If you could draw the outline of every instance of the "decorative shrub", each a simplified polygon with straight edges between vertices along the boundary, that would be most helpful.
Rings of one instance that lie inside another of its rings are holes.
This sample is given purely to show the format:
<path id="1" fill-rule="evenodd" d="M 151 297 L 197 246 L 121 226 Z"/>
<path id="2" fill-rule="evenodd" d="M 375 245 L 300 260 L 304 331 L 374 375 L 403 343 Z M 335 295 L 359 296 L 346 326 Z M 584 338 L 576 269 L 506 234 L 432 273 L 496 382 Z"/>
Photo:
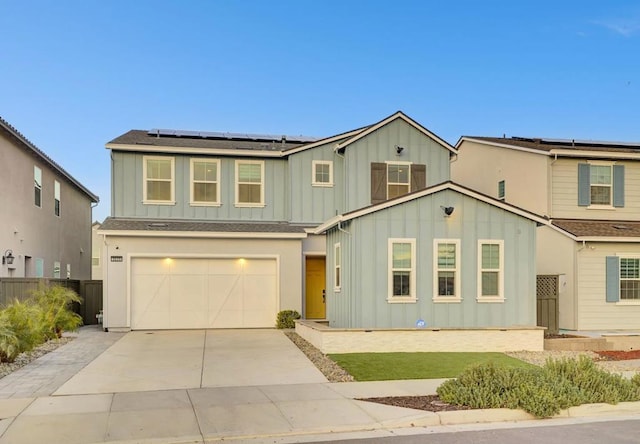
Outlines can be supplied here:
<path id="1" fill-rule="evenodd" d="M 0 362 L 12 362 L 19 353 L 19 348 L 18 339 L 4 311 L 0 312 Z"/>
<path id="2" fill-rule="evenodd" d="M 60 338 L 63 331 L 75 331 L 83 322 L 82 317 L 72 311 L 72 303 L 81 303 L 82 299 L 72 290 L 68 288 L 60 286 L 53 286 L 35 291 L 32 296 L 34 301 L 42 310 L 42 323 L 43 333 L 47 339 Z"/>
<path id="3" fill-rule="evenodd" d="M 41 308 L 31 300 L 21 301 L 16 299 L 2 311 L 2 317 L 6 319 L 7 328 L 10 328 L 15 338 L 15 342 L 8 334 L 7 339 L 15 345 L 15 347 L 9 346 L 4 350 L 2 350 L 4 361 L 13 362 L 19 353 L 31 350 L 45 341 L 44 330 L 42 320 L 43 316 Z"/>
<path id="4" fill-rule="evenodd" d="M 301 318 L 301 314 L 294 310 L 282 310 L 277 315 L 277 320 L 276 327 L 279 329 L 287 329 L 294 328 L 295 326 L 294 320 Z"/>
<path id="5" fill-rule="evenodd" d="M 548 360 L 544 367 L 527 369 L 498 367 L 493 364 L 474 366 L 466 370 L 456 379 L 448 380 L 437 389 L 437 393 L 443 401 L 453 404 L 469 406 L 473 408 L 501 408 L 522 409 L 537 417 L 549 417 L 558 413 L 562 409 L 587 403 L 606 403 L 615 404 L 619 402 L 640 400 L 640 376 L 628 381 L 620 375 L 611 374 L 598 368 L 590 358 L 583 356 L 578 360 L 570 359 Z"/>

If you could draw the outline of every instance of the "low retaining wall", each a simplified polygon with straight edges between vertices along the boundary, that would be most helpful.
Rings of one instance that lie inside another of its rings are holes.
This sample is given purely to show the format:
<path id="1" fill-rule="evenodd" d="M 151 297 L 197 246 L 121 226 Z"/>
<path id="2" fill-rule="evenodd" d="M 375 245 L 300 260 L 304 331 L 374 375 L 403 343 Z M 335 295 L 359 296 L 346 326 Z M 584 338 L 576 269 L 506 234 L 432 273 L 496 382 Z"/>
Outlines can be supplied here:
<path id="1" fill-rule="evenodd" d="M 408 352 L 495 352 L 518 351 L 542 351 L 544 347 L 544 327 L 526 327 L 459 329 L 452 328 L 432 329 L 338 329 L 310 321 L 296 320 L 295 332 L 325 354 L 335 353 Z"/>
<path id="2" fill-rule="evenodd" d="M 618 350 L 623 351 L 636 350 L 640 349 L 640 335 L 611 334 L 611 335 L 604 334 L 600 337 L 564 338 L 544 339 L 544 350 L 551 350 L 574 351 L 599 351 Z"/>

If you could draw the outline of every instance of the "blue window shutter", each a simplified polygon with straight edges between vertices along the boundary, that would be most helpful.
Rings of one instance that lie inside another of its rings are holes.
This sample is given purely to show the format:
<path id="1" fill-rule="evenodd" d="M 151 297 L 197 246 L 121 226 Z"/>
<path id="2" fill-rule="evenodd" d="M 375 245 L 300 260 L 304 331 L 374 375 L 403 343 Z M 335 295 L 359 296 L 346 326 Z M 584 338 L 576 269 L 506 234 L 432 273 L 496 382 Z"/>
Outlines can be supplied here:
<path id="1" fill-rule="evenodd" d="M 619 302 L 619 284 L 620 280 L 619 263 L 619 258 L 616 256 L 606 256 L 606 302 Z"/>
<path id="2" fill-rule="evenodd" d="M 586 163 L 578 163 L 578 206 L 590 206 L 590 165 Z"/>
<path id="3" fill-rule="evenodd" d="M 613 207 L 624 207 L 624 165 L 613 165 Z"/>

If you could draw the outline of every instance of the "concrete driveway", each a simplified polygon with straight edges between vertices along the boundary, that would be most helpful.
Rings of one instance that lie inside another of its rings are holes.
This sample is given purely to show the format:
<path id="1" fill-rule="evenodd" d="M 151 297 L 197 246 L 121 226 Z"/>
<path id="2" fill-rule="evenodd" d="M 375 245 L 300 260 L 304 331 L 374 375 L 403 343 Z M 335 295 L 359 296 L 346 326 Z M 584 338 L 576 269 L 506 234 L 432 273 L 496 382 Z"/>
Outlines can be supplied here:
<path id="1" fill-rule="evenodd" d="M 127 334 L 59 388 L 53 395 L 103 394 L 111 393 L 182 389 L 316 383 L 326 383 L 326 379 L 321 373 L 289 339 L 279 330 L 183 330 L 179 331 L 135 331 Z"/>

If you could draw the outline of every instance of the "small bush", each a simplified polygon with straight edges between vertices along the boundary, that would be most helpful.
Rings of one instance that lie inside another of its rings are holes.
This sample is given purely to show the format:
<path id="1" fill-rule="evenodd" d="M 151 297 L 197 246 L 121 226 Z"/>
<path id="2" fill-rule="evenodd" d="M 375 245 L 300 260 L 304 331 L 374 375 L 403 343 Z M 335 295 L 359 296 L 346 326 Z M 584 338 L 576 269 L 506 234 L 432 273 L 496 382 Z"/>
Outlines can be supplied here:
<path id="1" fill-rule="evenodd" d="M 276 327 L 279 329 L 287 329 L 294 328 L 295 326 L 294 320 L 302 318 L 301 316 L 297 311 L 293 310 L 282 310 L 277 315 L 277 320 Z"/>
<path id="2" fill-rule="evenodd" d="M 7 325 L 11 330 L 15 336 L 15 348 L 9 346 L 4 352 L 3 359 L 9 362 L 13 362 L 19 353 L 31 350 L 45 341 L 46 337 L 44 331 L 42 320 L 43 316 L 42 309 L 31 300 L 21 301 L 16 299 L 2 311 L 2 315 L 6 320 Z"/>
<path id="3" fill-rule="evenodd" d="M 72 303 L 81 303 L 82 299 L 72 290 L 68 288 L 60 286 L 53 286 L 35 291 L 32 296 L 34 301 L 42 310 L 42 323 L 43 333 L 47 339 L 60 338 L 63 331 L 75 331 L 78 327 L 82 325 L 82 317 L 72 311 Z"/>
<path id="4" fill-rule="evenodd" d="M 636 376 L 631 381 L 600 369 L 588 358 L 583 356 L 578 360 L 567 359 L 555 360 L 549 359 L 543 368 L 502 368 L 491 364 L 475 366 L 468 369 L 457 378 L 444 382 L 436 391 L 443 401 L 453 404 L 469 406 L 473 408 L 501 408 L 522 409 L 537 417 L 549 417 L 558 413 L 562 409 L 587 403 L 606 403 L 615 404 L 619 402 L 640 400 L 640 377 Z"/>
<path id="5" fill-rule="evenodd" d="M 19 353 L 19 348 L 18 339 L 11 325 L 7 316 L 3 310 L 0 314 L 0 362 L 12 362 Z"/>

